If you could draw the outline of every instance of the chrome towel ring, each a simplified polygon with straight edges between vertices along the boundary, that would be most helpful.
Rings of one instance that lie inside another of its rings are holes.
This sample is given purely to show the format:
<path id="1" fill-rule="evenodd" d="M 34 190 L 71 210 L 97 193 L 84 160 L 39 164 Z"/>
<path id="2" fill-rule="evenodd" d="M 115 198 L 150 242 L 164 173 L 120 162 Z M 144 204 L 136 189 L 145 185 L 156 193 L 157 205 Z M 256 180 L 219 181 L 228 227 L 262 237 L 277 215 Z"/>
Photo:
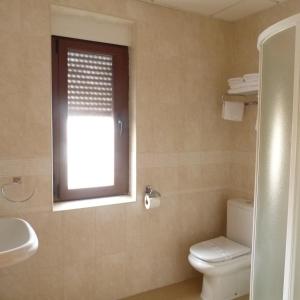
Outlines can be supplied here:
<path id="1" fill-rule="evenodd" d="M 22 184 L 22 177 L 13 177 L 12 180 L 12 182 L 6 183 L 1 185 L 1 189 L 0 189 L 2 197 L 5 199 L 9 201 L 14 203 L 25 202 L 31 199 L 34 195 L 36 191 L 36 188 L 34 188 L 30 194 L 30 195 L 25 198 L 19 200 L 13 199 L 8 196 L 6 192 L 6 187 L 10 187 L 9 186 Z"/>

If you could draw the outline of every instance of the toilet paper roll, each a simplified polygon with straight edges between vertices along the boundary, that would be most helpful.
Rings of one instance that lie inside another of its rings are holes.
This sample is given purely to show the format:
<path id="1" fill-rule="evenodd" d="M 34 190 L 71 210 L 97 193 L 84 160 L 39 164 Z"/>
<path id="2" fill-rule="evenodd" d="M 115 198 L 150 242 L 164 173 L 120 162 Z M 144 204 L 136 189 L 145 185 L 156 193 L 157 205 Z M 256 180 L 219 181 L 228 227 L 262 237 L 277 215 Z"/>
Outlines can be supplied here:
<path id="1" fill-rule="evenodd" d="M 160 197 L 151 197 L 147 194 L 146 193 L 144 200 L 145 205 L 146 209 L 150 209 L 159 207 L 160 205 Z"/>

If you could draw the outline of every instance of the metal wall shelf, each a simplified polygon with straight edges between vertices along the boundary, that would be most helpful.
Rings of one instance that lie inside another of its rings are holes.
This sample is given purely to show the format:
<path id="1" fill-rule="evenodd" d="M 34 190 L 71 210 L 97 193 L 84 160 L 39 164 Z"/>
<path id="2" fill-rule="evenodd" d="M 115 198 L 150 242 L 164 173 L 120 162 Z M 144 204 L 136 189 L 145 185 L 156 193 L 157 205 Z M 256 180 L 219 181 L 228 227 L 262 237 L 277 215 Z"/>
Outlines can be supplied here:
<path id="1" fill-rule="evenodd" d="M 244 101 L 240 101 L 238 102 L 242 102 L 246 105 L 244 106 L 253 105 L 257 105 L 258 103 L 257 99 L 256 101 L 254 100 L 248 101 L 247 98 L 251 96 L 255 96 L 258 97 L 258 91 L 248 91 L 250 92 L 235 94 L 231 93 L 227 93 L 222 95 L 222 104 L 225 101 L 231 101 L 230 98 L 231 97 L 243 97 L 244 99 Z M 235 101 L 237 101 L 236 99 Z"/>

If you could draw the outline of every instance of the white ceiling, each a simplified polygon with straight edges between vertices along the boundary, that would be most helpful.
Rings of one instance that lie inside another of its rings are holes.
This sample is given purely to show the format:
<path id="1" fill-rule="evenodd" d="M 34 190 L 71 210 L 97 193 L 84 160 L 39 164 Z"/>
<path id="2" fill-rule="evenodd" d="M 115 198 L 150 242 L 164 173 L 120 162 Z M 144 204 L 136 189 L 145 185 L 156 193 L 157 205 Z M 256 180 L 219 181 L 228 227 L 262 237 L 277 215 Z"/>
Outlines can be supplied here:
<path id="1" fill-rule="evenodd" d="M 142 1 L 163 6 L 191 12 L 198 13 L 202 15 L 211 16 L 228 21 L 235 21 L 242 18 L 281 3 L 281 2 L 285 2 L 288 0 L 140 0 Z"/>

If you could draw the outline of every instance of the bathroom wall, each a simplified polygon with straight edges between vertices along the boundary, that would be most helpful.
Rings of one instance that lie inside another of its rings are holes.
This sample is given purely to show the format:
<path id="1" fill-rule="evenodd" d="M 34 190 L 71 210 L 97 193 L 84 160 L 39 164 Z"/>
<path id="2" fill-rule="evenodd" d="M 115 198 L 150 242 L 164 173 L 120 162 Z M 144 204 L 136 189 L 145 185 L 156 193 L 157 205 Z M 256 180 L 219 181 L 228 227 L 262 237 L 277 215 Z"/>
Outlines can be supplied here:
<path id="1" fill-rule="evenodd" d="M 26 193 L 36 186 L 36 193 L 30 201 L 20 204 L 13 204 L 0 197 L 0 216 L 19 216 L 29 221 L 37 232 L 40 243 L 38 253 L 30 259 L 13 267 L 0 270 L 0 299 L 50 300 L 69 299 L 116 299 L 186 279 L 196 275 L 186 260 L 190 244 L 225 233 L 226 201 L 229 194 L 231 162 L 239 159 L 232 155 L 232 124 L 221 120 L 221 106 L 220 97 L 226 88 L 225 80 L 230 73 L 228 61 L 231 57 L 231 24 L 131 0 L 0 0 L 0 96 L 1 100 L 0 119 L 0 182 L 4 183 L 14 175 L 23 175 Z M 136 22 L 135 61 L 135 94 L 137 142 L 137 202 L 126 204 L 59 212 L 52 212 L 51 99 L 50 16 L 50 4 L 62 5 L 116 16 L 132 20 Z M 161 208 L 151 211 L 145 211 L 142 201 L 142 192 L 146 184 L 151 184 L 163 194 Z M 235 152 L 243 154 L 243 149 L 239 149 L 236 141 Z M 10 189 L 12 195 L 19 197 L 18 193 Z"/>
<path id="2" fill-rule="evenodd" d="M 240 76 L 246 73 L 258 72 L 258 61 L 257 38 L 262 31 L 271 25 L 287 17 L 300 13 L 300 2 L 297 0 L 290 0 L 275 7 L 243 19 L 237 22 L 233 23 L 233 52 L 231 53 L 232 61 L 231 77 L 236 76 Z M 255 126 L 257 109 L 257 106 L 250 106 L 246 108 L 245 120 L 240 124 L 233 124 L 232 128 L 233 140 L 233 154 L 231 170 L 232 185 L 231 192 L 231 196 L 245 196 L 251 198 L 253 197 L 255 172 L 255 158 L 256 136 Z"/>

